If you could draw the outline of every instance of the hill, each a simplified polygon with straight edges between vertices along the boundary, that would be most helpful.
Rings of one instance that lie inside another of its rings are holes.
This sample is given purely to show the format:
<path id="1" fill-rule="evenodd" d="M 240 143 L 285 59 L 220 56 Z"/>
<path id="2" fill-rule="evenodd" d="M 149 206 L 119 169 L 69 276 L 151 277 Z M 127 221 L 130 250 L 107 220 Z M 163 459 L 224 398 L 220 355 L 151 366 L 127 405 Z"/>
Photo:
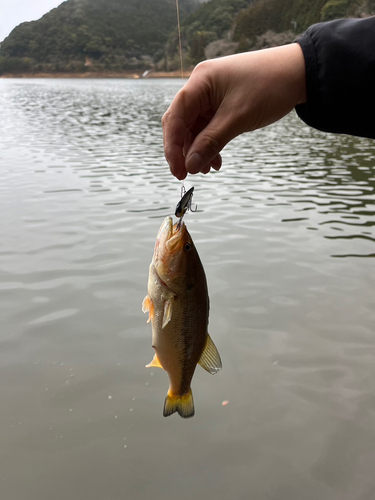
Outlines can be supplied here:
<path id="1" fill-rule="evenodd" d="M 375 0 L 287 0 L 260 0 L 239 14 L 235 21 L 234 40 L 239 40 L 242 36 L 250 39 L 263 34 L 269 30 L 278 33 L 291 30 L 296 33 L 300 33 L 307 29 L 310 25 L 319 22 L 348 17 L 361 17 L 375 12 Z"/>
<path id="2" fill-rule="evenodd" d="M 375 14 L 375 0 L 211 0 L 185 19 L 183 26 L 187 50 L 192 62 L 196 63 L 203 59 L 226 55 L 232 53 L 255 49 L 292 42 L 298 34 L 304 31 L 309 26 L 317 22 L 346 17 L 362 17 Z"/>
<path id="3" fill-rule="evenodd" d="M 227 38 L 237 14 L 242 10 L 253 4 L 255 0 L 210 0 L 189 16 L 185 20 L 182 24 L 182 31 L 185 41 L 185 46 L 187 49 L 188 61 L 194 64 L 206 58 L 205 48 L 211 43 L 224 37 Z"/>
<path id="4" fill-rule="evenodd" d="M 170 32 L 176 25 L 176 5 L 174 0 L 67 0 L 58 7 L 52 10 L 37 21 L 23 23 L 14 29 L 1 45 L 0 60 L 0 72 L 30 71 L 49 72 L 63 71 L 82 72 L 89 68 L 92 71 L 117 71 L 148 67 L 153 61 L 163 57 L 165 44 Z M 179 0 L 181 19 L 199 6 L 198 0 Z"/>
<path id="5" fill-rule="evenodd" d="M 114 72 L 154 68 L 160 71 L 176 70 L 179 66 L 178 41 L 175 0 L 67 0 L 37 21 L 22 24 L 15 28 L 1 44 L 0 57 L 0 73 L 35 72 L 51 73 Z M 185 69 L 204 59 L 291 42 L 300 33 L 313 23 L 341 17 L 361 17 L 375 13 L 375 0 L 179 0 Z"/>

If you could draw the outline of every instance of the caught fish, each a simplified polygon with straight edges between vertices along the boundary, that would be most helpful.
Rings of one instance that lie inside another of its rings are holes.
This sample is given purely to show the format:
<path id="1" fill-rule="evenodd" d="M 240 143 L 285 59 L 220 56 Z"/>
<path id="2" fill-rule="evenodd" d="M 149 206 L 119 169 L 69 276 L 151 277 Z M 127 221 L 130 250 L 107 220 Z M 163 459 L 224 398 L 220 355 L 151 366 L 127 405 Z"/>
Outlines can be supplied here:
<path id="1" fill-rule="evenodd" d="M 167 217 L 162 224 L 157 235 L 153 258 L 149 269 L 148 294 L 143 301 L 142 308 L 143 312 L 148 312 L 152 327 L 152 345 L 155 350 L 154 358 L 147 367 L 161 367 L 168 373 L 170 385 L 165 401 L 163 415 L 168 416 L 176 412 L 185 419 L 194 416 L 194 406 L 191 388 L 191 381 L 198 363 L 211 374 L 217 373 L 222 367 L 220 356 L 208 332 L 209 300 L 205 273 L 197 251 L 185 224 L 181 222 L 174 224 L 171 217 Z"/>

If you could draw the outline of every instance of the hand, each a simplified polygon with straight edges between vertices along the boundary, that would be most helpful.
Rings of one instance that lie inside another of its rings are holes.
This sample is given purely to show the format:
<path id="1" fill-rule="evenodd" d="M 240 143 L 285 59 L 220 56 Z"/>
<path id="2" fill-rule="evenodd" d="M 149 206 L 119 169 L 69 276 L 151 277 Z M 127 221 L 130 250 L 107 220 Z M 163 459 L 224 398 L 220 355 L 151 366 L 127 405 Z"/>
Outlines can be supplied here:
<path id="1" fill-rule="evenodd" d="M 202 62 L 196 67 L 187 83 L 177 94 L 162 120 L 165 156 L 173 175 L 182 181 L 189 173 L 208 173 L 211 167 L 218 171 L 221 166 L 220 152 L 227 143 L 241 133 L 254 130 L 273 123 L 287 114 L 297 105 L 306 102 L 305 64 L 302 50 L 296 42 L 290 45 L 240 54 Z"/>

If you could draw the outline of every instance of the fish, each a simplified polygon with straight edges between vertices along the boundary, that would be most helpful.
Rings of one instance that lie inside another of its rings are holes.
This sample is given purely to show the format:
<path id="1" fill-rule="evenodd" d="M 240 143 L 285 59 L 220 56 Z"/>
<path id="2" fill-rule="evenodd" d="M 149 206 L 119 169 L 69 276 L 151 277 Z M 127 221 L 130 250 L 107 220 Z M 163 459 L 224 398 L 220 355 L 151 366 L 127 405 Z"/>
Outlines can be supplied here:
<path id="1" fill-rule="evenodd" d="M 161 367 L 169 374 L 169 388 L 164 403 L 163 416 L 169 416 L 176 412 L 183 418 L 191 418 L 195 412 L 191 384 L 197 363 L 211 374 L 217 373 L 222 367 L 220 355 L 208 332 L 209 310 L 209 297 L 205 272 L 196 248 L 184 222 L 180 221 L 174 224 L 171 217 L 166 217 L 159 230 L 156 240 L 153 257 L 149 268 L 148 293 L 142 304 L 142 311 L 149 314 L 148 320 L 152 326 L 152 346 L 155 351 L 153 359 L 146 367 Z"/>

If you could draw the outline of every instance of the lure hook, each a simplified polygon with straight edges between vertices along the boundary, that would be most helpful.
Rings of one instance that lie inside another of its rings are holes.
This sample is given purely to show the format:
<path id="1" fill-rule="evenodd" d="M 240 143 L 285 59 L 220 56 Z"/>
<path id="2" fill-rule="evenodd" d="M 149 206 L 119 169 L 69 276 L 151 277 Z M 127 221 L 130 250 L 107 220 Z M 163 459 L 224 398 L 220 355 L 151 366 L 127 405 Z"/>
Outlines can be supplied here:
<path id="1" fill-rule="evenodd" d="M 187 192 L 184 186 L 182 186 L 181 189 L 181 198 L 176 207 L 175 214 L 176 217 L 180 218 L 179 222 L 177 227 L 180 227 L 183 217 L 185 214 L 187 210 L 194 212 L 198 211 L 197 210 L 197 204 L 193 209 L 192 204 L 192 199 L 193 195 L 194 187 L 190 188 Z"/>
<path id="2" fill-rule="evenodd" d="M 181 198 L 183 198 L 185 194 L 188 196 L 190 192 L 192 192 L 191 193 L 188 200 L 187 206 L 187 210 L 191 211 L 192 212 L 196 212 L 197 210 L 197 205 L 195 204 L 193 209 L 192 202 L 194 187 L 190 188 L 187 193 L 184 185 L 182 185 L 181 190 Z"/>

